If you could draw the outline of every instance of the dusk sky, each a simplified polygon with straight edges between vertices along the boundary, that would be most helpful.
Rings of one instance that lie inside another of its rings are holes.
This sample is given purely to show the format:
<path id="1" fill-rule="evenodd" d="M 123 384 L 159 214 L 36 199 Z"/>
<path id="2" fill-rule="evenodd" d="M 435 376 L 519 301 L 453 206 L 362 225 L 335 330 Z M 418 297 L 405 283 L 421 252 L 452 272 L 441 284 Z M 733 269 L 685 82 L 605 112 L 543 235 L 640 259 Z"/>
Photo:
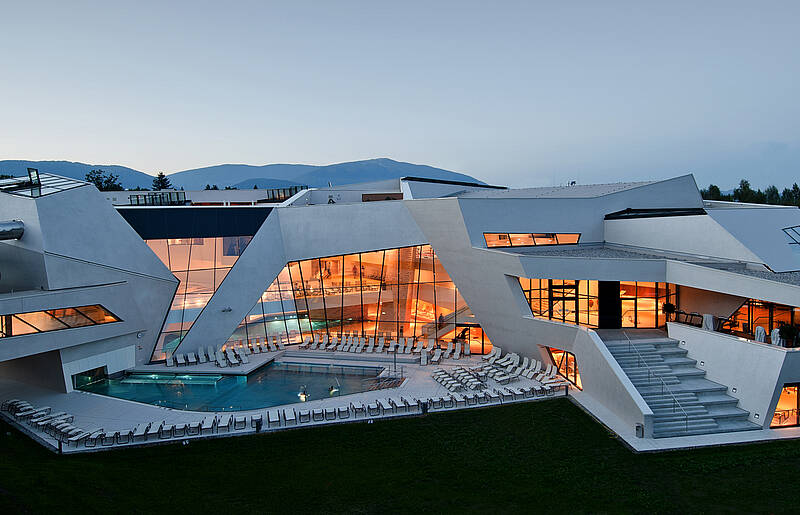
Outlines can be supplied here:
<path id="1" fill-rule="evenodd" d="M 655 179 L 693 172 L 702 187 L 713 181 L 726 190 L 746 176 L 756 187 L 774 183 L 781 188 L 800 179 L 800 2 L 783 2 L 283 2 L 136 2 L 113 6 L 111 2 L 5 2 L 0 21 L 0 159 L 51 159 L 125 165 L 153 174 L 223 163 L 267 164 L 281 162 L 320 164 L 384 157 L 464 172 L 490 183 L 525 186 Z"/>

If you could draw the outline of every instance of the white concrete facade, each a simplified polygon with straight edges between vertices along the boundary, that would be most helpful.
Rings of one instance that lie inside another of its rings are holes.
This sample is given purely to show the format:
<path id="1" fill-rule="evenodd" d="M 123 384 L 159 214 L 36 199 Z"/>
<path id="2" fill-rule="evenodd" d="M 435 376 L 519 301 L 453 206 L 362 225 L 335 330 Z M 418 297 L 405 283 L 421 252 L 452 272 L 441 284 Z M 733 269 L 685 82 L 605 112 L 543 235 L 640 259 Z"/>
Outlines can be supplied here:
<path id="1" fill-rule="evenodd" d="M 727 319 L 749 298 L 794 308 L 800 325 L 800 258 L 784 239 L 782 228 L 800 224 L 797 209 L 760 210 L 704 204 L 691 175 L 658 182 L 552 189 L 504 190 L 435 182 L 391 181 L 340 188 L 305 190 L 279 206 L 274 207 L 180 343 L 175 353 L 191 353 L 211 346 L 219 350 L 284 266 L 293 261 L 429 244 L 494 347 L 549 363 L 548 347 L 572 353 L 579 369 L 584 407 L 599 406 L 596 417 L 611 417 L 632 431 L 640 425 L 645 439 L 657 434 L 657 408 L 597 328 L 534 317 L 518 278 L 610 282 L 631 281 L 677 285 L 678 309 Z M 25 379 L 32 364 L 15 361 L 37 355 L 50 356 L 62 372 L 57 382 L 68 392 L 73 374 L 105 366 L 109 375 L 147 364 L 179 282 L 93 187 L 85 186 L 37 198 L 0 193 L 0 220 L 21 219 L 26 225 L 23 239 L 0 242 L 0 259 L 9 266 L 0 271 L 0 315 L 100 304 L 122 320 L 109 324 L 0 338 L 0 379 L 6 369 L 15 380 Z M 793 349 L 749 341 L 720 332 L 704 330 L 680 322 L 659 328 L 682 347 L 709 381 L 725 386 L 752 424 L 768 429 L 785 383 L 800 383 L 800 355 Z M 580 234 L 579 245 L 487 248 L 484 233 Z M 402 192 L 403 200 L 362 202 L 362 193 Z M 767 233 L 752 238 L 742 236 L 744 231 Z M 764 250 L 765 244 L 785 247 Z"/>

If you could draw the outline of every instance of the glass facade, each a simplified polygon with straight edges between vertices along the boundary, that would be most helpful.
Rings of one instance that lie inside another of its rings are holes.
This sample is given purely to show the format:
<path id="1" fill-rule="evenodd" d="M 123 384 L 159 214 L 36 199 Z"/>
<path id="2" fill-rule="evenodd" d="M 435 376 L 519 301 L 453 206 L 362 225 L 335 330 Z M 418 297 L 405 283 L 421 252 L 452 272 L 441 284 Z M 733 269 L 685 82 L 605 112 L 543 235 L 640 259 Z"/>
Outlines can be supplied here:
<path id="1" fill-rule="evenodd" d="M 771 342 L 771 331 L 784 325 L 800 325 L 800 308 L 753 299 L 748 299 L 721 325 L 721 330 L 751 339 L 753 339 L 756 327 L 760 326 L 764 328 L 767 334 L 767 341 Z"/>
<path id="2" fill-rule="evenodd" d="M 349 334 L 370 337 L 398 337 L 433 338 L 442 343 L 456 340 L 469 341 L 472 353 L 488 352 L 492 345 L 475 322 L 474 317 L 430 245 L 414 246 L 289 262 L 268 287 L 229 339 L 226 345 L 238 345 L 248 340 L 255 341 L 276 337 L 287 343 L 297 343 L 313 333 L 339 336 Z"/>
<path id="3" fill-rule="evenodd" d="M 599 327 L 600 311 L 599 282 L 591 280 L 572 280 L 519 278 L 519 282 L 534 317 L 594 328 Z M 667 283 L 639 282 L 621 281 L 619 285 L 619 300 L 621 304 L 621 327 L 652 328 L 663 327 L 666 323 L 666 316 L 663 312 L 663 305 L 668 302 L 677 304 L 677 286 Z"/>
<path id="4" fill-rule="evenodd" d="M 510 247 L 533 246 L 575 244 L 578 244 L 580 237 L 580 233 L 483 233 L 488 248 L 501 247 Z"/>
<path id="5" fill-rule="evenodd" d="M 668 302 L 677 305 L 677 286 L 667 283 L 621 281 L 620 286 L 620 295 L 622 307 L 622 327 L 643 328 L 655 328 L 664 326 L 666 322 L 666 316 L 663 312 L 663 305 Z"/>
<path id="6" fill-rule="evenodd" d="M 233 236 L 229 237 L 162 239 L 144 240 L 151 249 L 171 271 L 180 282 L 151 359 L 155 361 L 166 359 L 167 355 L 175 349 L 183 338 L 251 240 L 253 236 Z"/>
<path id="7" fill-rule="evenodd" d="M 594 328 L 598 327 L 598 281 L 583 281 L 552 279 L 538 279 L 518 278 L 534 317 L 541 318 Z"/>
<path id="8" fill-rule="evenodd" d="M 120 321 L 120 319 L 100 305 L 83 306 L 24 313 L 6 314 L 0 315 L 0 338 L 53 331 L 57 330 L 103 324 Z"/>
<path id="9" fill-rule="evenodd" d="M 800 425 L 798 418 L 798 414 L 800 411 L 800 401 L 798 401 L 798 384 L 792 384 L 783 386 L 782 392 L 775 410 L 771 424 L 771 428 L 782 427 L 788 427 Z"/>
<path id="10" fill-rule="evenodd" d="M 579 371 L 577 366 L 575 357 L 573 353 L 550 347 L 546 347 L 554 364 L 557 368 L 560 375 L 582 390 L 582 384 Z"/>

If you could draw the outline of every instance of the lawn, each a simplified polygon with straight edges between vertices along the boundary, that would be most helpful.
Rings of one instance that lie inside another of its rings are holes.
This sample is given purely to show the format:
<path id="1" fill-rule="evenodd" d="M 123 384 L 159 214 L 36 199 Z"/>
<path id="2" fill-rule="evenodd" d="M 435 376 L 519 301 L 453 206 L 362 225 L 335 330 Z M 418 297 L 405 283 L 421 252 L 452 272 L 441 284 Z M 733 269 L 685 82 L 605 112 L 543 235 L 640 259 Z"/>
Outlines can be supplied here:
<path id="1" fill-rule="evenodd" d="M 69 512 L 93 513 L 164 512 L 188 513 L 303 512 L 533 512 L 796 512 L 799 503 L 790 480 L 800 472 L 800 440 L 651 454 L 635 454 L 566 398 L 549 401 L 435 414 L 421 417 L 295 430 L 255 436 L 228 438 L 70 456 L 56 456 L 4 424 L 0 436 L 0 507 L 3 513 L 29 512 L 36 513 Z"/>

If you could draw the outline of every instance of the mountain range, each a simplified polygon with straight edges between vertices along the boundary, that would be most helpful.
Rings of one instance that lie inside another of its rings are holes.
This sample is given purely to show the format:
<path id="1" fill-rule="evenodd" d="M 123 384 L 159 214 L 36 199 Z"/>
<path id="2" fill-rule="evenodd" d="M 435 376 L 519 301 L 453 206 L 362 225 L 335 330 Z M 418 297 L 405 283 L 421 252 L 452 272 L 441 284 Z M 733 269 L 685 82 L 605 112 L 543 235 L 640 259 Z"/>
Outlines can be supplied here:
<path id="1" fill-rule="evenodd" d="M 240 164 L 225 164 L 180 171 L 168 175 L 173 187 L 188 190 L 204 189 L 206 185 L 216 185 L 221 189 L 227 186 L 251 189 L 255 184 L 259 188 L 283 187 L 291 185 L 305 185 L 312 187 L 334 186 L 391 179 L 407 176 L 483 183 L 471 176 L 434 167 L 401 162 L 386 158 L 373 159 L 320 166 L 297 164 L 271 164 L 259 166 Z M 151 187 L 153 176 L 134 169 L 118 165 L 103 165 L 64 161 L 46 161 L 0 160 L 0 174 L 19 176 L 27 175 L 27 167 L 35 168 L 44 173 L 51 173 L 82 180 L 90 170 L 99 169 L 119 175 L 119 180 L 126 189 Z"/>

